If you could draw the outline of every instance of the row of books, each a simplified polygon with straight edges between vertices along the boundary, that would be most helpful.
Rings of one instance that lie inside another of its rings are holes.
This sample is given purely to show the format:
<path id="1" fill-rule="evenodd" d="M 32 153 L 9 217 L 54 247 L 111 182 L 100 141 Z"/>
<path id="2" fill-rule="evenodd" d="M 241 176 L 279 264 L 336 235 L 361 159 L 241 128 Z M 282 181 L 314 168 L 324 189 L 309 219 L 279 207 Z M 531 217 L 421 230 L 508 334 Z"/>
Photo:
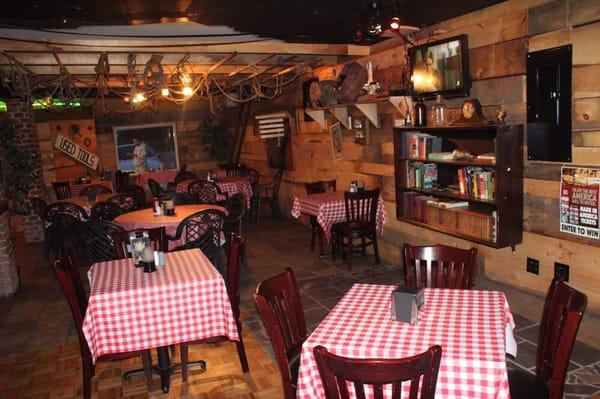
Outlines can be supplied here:
<path id="1" fill-rule="evenodd" d="M 442 146 L 442 138 L 419 132 L 405 132 L 402 136 L 402 152 L 401 156 L 405 158 L 420 159 L 427 159 L 430 153 L 437 153 L 441 152 Z"/>
<path id="2" fill-rule="evenodd" d="M 457 175 L 460 194 L 467 196 L 470 198 L 477 198 L 487 200 L 494 200 L 494 171 L 480 167 L 466 167 L 457 169 Z"/>
<path id="3" fill-rule="evenodd" d="M 436 186 L 438 179 L 438 174 L 437 165 L 432 163 L 410 162 L 406 168 L 406 182 L 408 187 L 427 189 L 432 189 L 435 184 Z"/>
<path id="4" fill-rule="evenodd" d="M 468 202 L 464 201 L 457 201 L 441 199 L 412 192 L 402 192 L 402 217 L 420 222 L 436 227 L 440 227 L 450 232 L 453 232 L 483 240 L 496 242 L 497 215 L 496 211 L 489 213 L 471 211 L 468 206 Z"/>

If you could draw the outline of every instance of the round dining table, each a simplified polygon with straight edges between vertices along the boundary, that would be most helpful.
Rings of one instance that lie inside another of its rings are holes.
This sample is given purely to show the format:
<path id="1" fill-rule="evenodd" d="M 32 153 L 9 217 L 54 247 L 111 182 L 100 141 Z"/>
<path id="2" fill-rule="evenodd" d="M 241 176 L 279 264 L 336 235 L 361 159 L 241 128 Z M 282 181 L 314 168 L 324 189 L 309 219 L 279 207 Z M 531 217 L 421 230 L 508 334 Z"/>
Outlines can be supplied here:
<path id="1" fill-rule="evenodd" d="M 78 205 L 83 208 L 86 212 L 88 216 L 90 216 L 92 207 L 98 202 L 105 201 L 116 194 L 112 193 L 102 193 L 97 195 L 95 200 L 90 201 L 86 197 L 80 196 L 76 196 L 72 197 L 62 200 L 56 202 L 67 202 L 72 203 Z"/>
<path id="2" fill-rule="evenodd" d="M 197 212 L 209 209 L 215 209 L 226 213 L 225 208 L 217 205 L 203 204 L 194 204 L 190 205 L 177 205 L 175 209 L 175 215 L 171 216 L 154 216 L 154 208 L 147 208 L 123 214 L 116 217 L 113 222 L 118 224 L 126 230 L 148 229 L 160 227 L 164 226 L 167 234 L 171 236 L 175 235 L 179 223 L 187 217 Z M 175 247 L 183 243 L 173 242 L 169 242 L 169 248 Z"/>

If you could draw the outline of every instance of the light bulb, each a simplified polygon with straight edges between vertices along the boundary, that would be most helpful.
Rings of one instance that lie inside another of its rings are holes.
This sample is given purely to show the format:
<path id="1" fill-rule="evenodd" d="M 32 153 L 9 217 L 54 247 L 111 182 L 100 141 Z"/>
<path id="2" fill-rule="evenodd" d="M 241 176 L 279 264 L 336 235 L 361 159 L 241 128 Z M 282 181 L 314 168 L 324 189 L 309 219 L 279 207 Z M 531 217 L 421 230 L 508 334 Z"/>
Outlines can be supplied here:
<path id="1" fill-rule="evenodd" d="M 162 88 L 161 92 L 162 96 L 166 97 L 169 96 L 169 89 L 165 87 L 166 88 Z"/>
<path id="2" fill-rule="evenodd" d="M 390 28 L 393 30 L 398 30 L 400 27 L 400 19 L 397 17 L 393 17 L 390 24 Z"/>
<path id="3" fill-rule="evenodd" d="M 135 95 L 131 101 L 135 104 L 140 103 L 146 100 L 146 98 L 144 94 L 140 92 L 139 92 L 135 94 Z"/>
<path id="4" fill-rule="evenodd" d="M 182 91 L 184 96 L 188 97 L 192 95 L 193 93 L 193 89 L 191 87 L 187 86 L 185 86 L 184 88 L 183 86 L 183 91 Z"/>

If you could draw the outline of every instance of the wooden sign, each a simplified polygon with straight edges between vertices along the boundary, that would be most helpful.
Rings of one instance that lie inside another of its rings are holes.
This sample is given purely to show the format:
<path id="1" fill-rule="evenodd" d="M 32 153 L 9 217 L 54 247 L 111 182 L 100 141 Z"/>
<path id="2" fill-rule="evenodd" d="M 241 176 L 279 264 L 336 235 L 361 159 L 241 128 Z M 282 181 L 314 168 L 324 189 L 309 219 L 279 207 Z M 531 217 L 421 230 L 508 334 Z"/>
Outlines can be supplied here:
<path id="1" fill-rule="evenodd" d="M 289 130 L 289 121 L 287 113 L 282 112 L 280 113 L 269 114 L 263 115 L 256 115 L 255 118 L 257 122 L 258 131 L 261 139 L 276 138 L 284 137 Z"/>
<path id="2" fill-rule="evenodd" d="M 56 138 L 54 145 L 55 148 L 87 167 L 95 171 L 98 167 L 99 159 L 97 155 L 85 149 L 69 139 L 59 134 Z"/>

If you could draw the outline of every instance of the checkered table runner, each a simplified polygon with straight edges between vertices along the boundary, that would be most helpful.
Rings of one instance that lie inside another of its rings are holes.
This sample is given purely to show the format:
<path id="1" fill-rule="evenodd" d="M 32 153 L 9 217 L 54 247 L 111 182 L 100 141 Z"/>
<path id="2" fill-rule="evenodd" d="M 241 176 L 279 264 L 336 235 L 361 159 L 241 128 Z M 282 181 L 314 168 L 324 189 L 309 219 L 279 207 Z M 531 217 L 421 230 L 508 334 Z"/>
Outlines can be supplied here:
<path id="1" fill-rule="evenodd" d="M 232 340 L 239 340 L 238 332 L 223 278 L 199 249 L 166 253 L 166 265 L 158 268 L 155 273 L 144 273 L 142 268 L 136 268 L 130 258 L 93 264 L 88 273 L 91 289 L 89 303 L 83 325 L 83 331 L 94 360 L 105 354 L 126 352 L 154 348 L 219 336 L 225 336 Z"/>
<path id="2" fill-rule="evenodd" d="M 295 198 L 292 207 L 291 215 L 297 219 L 302 214 L 312 215 L 317 217 L 317 221 L 325 233 L 327 240 L 330 240 L 330 233 L 332 225 L 346 220 L 344 194 L 343 192 L 329 192 L 325 193 L 313 194 Z M 382 234 L 384 225 L 386 220 L 386 213 L 383 199 L 380 195 L 378 202 L 376 221 L 377 230 L 378 234 Z"/>
<path id="3" fill-rule="evenodd" d="M 436 398 L 488 398 L 501 399 L 510 398 L 505 358 L 505 331 L 507 324 L 514 329 L 514 321 L 504 293 L 492 291 L 432 289 L 425 289 L 425 304 L 420 313 L 417 324 L 411 325 L 393 320 L 390 312 L 391 302 L 391 291 L 396 287 L 384 285 L 355 284 L 305 342 L 302 349 L 297 392 L 297 399 L 324 398 L 324 391 L 313 353 L 314 346 L 322 345 L 335 354 L 355 358 L 403 358 L 423 352 L 433 345 L 440 344 L 443 350 L 436 390 Z M 408 384 L 403 384 L 404 394 L 408 395 Z M 391 394 L 390 386 L 386 398 Z"/>
<path id="4" fill-rule="evenodd" d="M 252 186 L 248 177 L 224 177 L 219 179 L 216 183 L 220 187 L 221 192 L 226 193 L 230 197 L 238 193 L 242 193 L 246 200 L 248 210 L 251 204 L 251 200 L 253 193 Z M 176 185 L 176 191 L 180 193 L 187 193 L 189 184 L 195 180 L 184 180 Z"/>

